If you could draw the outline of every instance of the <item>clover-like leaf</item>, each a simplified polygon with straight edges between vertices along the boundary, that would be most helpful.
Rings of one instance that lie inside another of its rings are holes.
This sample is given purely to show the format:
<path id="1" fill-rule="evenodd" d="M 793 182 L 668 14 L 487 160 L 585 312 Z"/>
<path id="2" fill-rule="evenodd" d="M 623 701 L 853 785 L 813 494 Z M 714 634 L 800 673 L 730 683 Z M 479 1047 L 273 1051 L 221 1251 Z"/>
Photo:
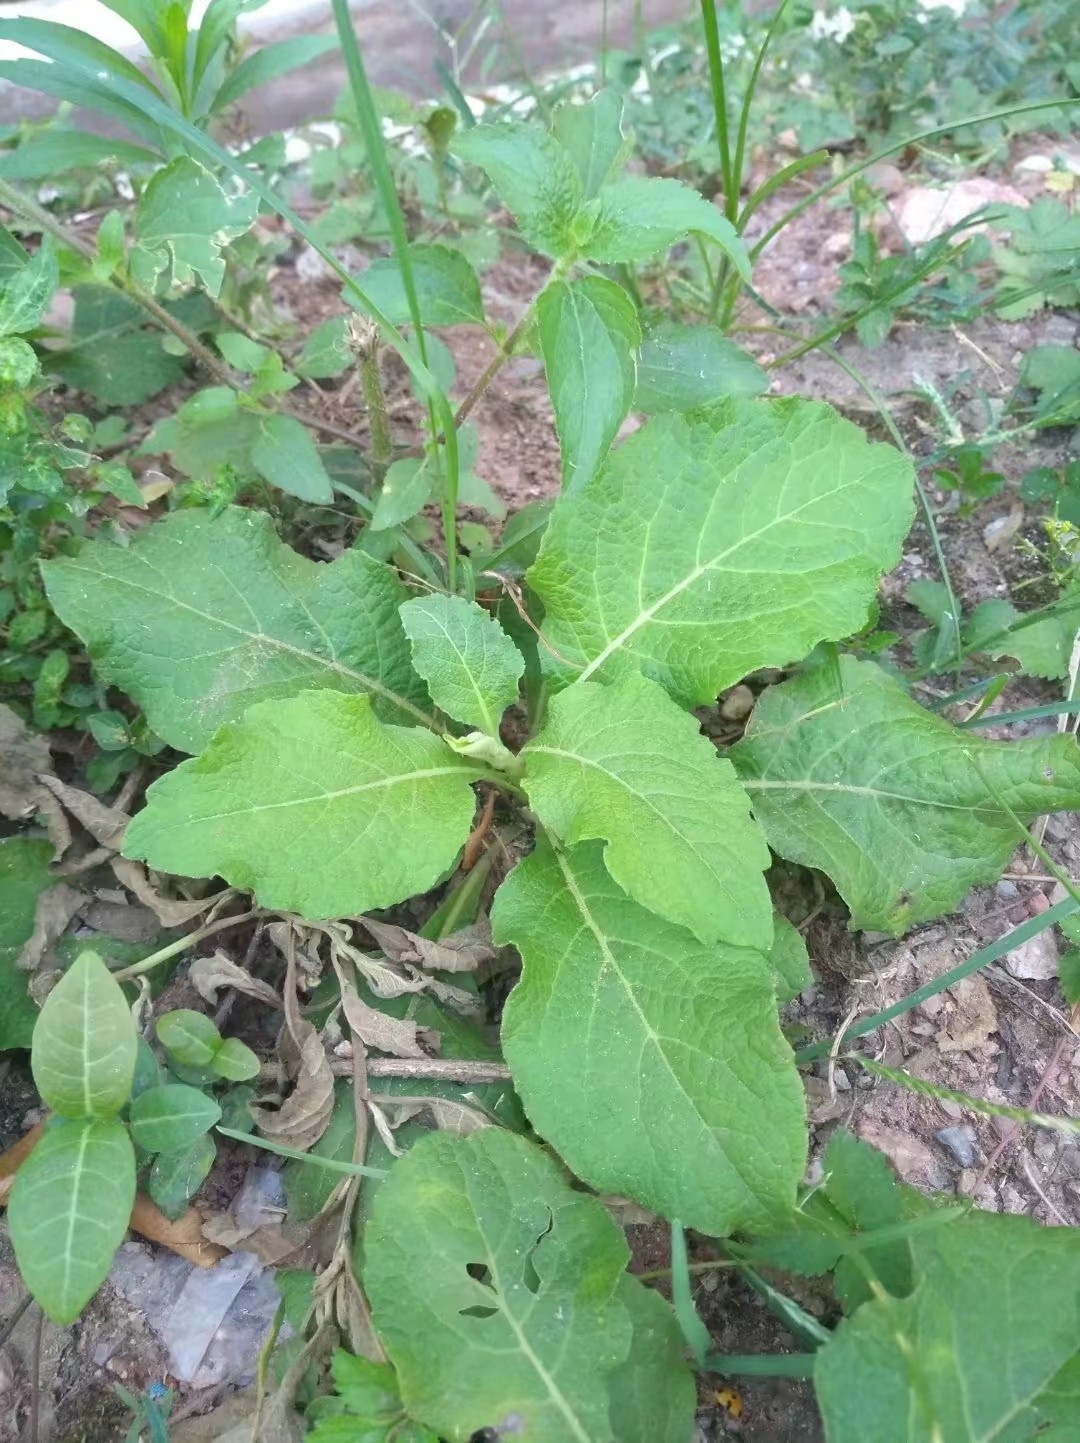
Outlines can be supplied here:
<path id="1" fill-rule="evenodd" d="M 569 282 L 557 280 L 546 286 L 537 301 L 537 326 L 563 458 L 563 487 L 574 490 L 591 478 L 604 458 L 630 408 L 635 390 L 635 350 L 640 341 L 640 327 L 634 305 L 621 287 L 603 277 L 591 276 Z"/>
<path id="2" fill-rule="evenodd" d="M 469 783 L 479 773 L 428 730 L 385 726 L 378 721 L 368 697 L 313 690 L 287 700 L 256 704 L 239 721 L 222 727 L 205 751 L 161 778 L 147 792 L 147 805 L 133 820 L 125 833 L 124 852 L 158 869 L 189 876 L 221 876 L 235 886 L 253 891 L 262 905 L 315 918 L 355 914 L 387 906 L 432 887 L 451 866 L 470 829 L 475 801 Z"/>
<path id="3" fill-rule="evenodd" d="M 58 1114 L 73 1118 L 107 1118 L 120 1111 L 131 1093 L 137 1055 L 137 1035 L 129 1006 L 121 988 L 96 953 L 83 951 L 47 996 L 34 1030 L 31 1057 L 32 1074 L 43 1101 Z"/>
<path id="4" fill-rule="evenodd" d="M 497 737 L 502 713 L 517 700 L 520 680 L 525 667 L 524 658 L 495 619 L 474 601 L 436 593 L 409 600 L 399 609 L 402 623 L 411 643 L 414 668 L 427 682 L 434 702 L 449 716 Z"/>
<path id="5" fill-rule="evenodd" d="M 796 399 L 728 401 L 702 412 L 657 416 L 614 451 L 602 469 L 579 492 L 559 498 L 528 581 L 545 606 L 544 634 L 566 680 L 644 671 L 686 706 L 704 704 L 752 670 L 799 660 L 819 641 L 843 639 L 864 625 L 881 574 L 896 562 L 913 514 L 911 463 L 892 447 L 868 443 L 862 432 L 823 404 Z"/>
<path id="6" fill-rule="evenodd" d="M 1039 1438 L 1066 1440 L 1080 1435 L 1080 1238 L 1072 1228 L 1040 1226 L 1026 1217 L 975 1212 L 945 1228 L 914 1234 L 908 1239 L 917 1283 L 910 1296 L 899 1298 L 882 1293 L 841 1324 L 815 1358 L 815 1387 L 830 1443 L 935 1443 L 1022 1443 Z"/>
<path id="7" fill-rule="evenodd" d="M 218 296 L 225 275 L 224 246 L 251 228 L 258 210 L 258 198 L 252 194 L 230 196 L 211 172 L 187 156 L 171 161 L 151 178 L 141 196 L 136 215 L 137 244 L 130 257 L 133 276 L 152 291 L 162 273 L 180 286 L 200 281 L 211 296 Z"/>
<path id="8" fill-rule="evenodd" d="M 293 695 L 311 686 L 372 695 L 377 715 L 390 721 L 430 721 L 423 685 L 414 672 L 397 611 L 406 594 L 392 570 L 359 551 L 348 551 L 332 563 L 312 563 L 281 542 L 265 513 L 229 507 L 215 518 L 202 511 L 182 511 L 148 528 L 126 548 L 102 541 L 84 545 L 77 556 L 49 561 L 42 566 L 50 599 L 58 615 L 85 643 L 101 679 L 124 690 L 144 708 L 152 730 L 178 749 L 197 753 L 222 723 L 240 717 L 253 702 Z"/>
<path id="9" fill-rule="evenodd" d="M 919 706 L 876 664 L 841 658 L 838 681 L 832 668 L 820 668 L 768 690 L 759 700 L 745 738 L 731 754 L 772 848 L 790 860 L 818 868 L 830 876 L 852 911 L 852 926 L 900 934 L 955 907 L 973 884 L 994 880 L 1018 843 L 1017 829 L 1002 801 L 1024 821 L 1054 810 L 1080 807 L 1080 749 L 1070 735 L 1002 743 L 976 737 Z"/>
<path id="10" fill-rule="evenodd" d="M 703 943 L 723 941 L 768 952 L 773 942 L 772 906 L 763 875 L 771 862 L 764 834 L 750 816 L 750 803 L 730 763 L 718 757 L 715 746 L 702 735 L 697 721 L 647 678 L 628 674 L 607 686 L 592 682 L 576 684 L 552 699 L 544 728 L 522 753 L 526 764 L 525 785 L 532 808 L 543 824 L 568 845 L 592 839 L 605 839 L 604 862 L 613 879 L 640 905 L 689 929 Z"/>
<path id="11" fill-rule="evenodd" d="M 579 1176 L 600 1190 L 629 1196 L 663 1215 L 716 1235 L 763 1223 L 790 1209 L 805 1162 L 804 1102 L 792 1054 L 779 1029 L 771 968 L 761 953 L 724 944 L 703 946 L 689 933 L 632 902 L 606 873 L 599 844 L 585 843 L 564 855 L 541 839 L 534 853 L 515 868 L 497 895 L 492 918 L 497 940 L 518 946 L 525 969 L 506 1006 L 502 1028 L 504 1051 L 529 1119 Z"/>
<path id="12" fill-rule="evenodd" d="M 610 1438 L 608 1378 L 629 1352 L 631 1321 L 617 1291 L 628 1254 L 623 1236 L 598 1201 L 570 1188 L 555 1162 L 532 1143 L 494 1127 L 463 1139 L 439 1133 L 417 1142 L 380 1185 L 365 1232 L 363 1277 L 378 1336 L 396 1369 L 403 1402 L 410 1415 L 448 1438 L 464 1440 L 483 1430 L 501 1431 L 523 1443 L 584 1443 Z"/>
<path id="13" fill-rule="evenodd" d="M 9 1201 L 8 1222 L 21 1277 L 47 1315 L 58 1324 L 71 1323 L 103 1282 L 127 1230 L 135 1196 L 136 1178 L 134 1151 L 125 1127 L 116 1118 L 53 1119 L 16 1176 Z"/>

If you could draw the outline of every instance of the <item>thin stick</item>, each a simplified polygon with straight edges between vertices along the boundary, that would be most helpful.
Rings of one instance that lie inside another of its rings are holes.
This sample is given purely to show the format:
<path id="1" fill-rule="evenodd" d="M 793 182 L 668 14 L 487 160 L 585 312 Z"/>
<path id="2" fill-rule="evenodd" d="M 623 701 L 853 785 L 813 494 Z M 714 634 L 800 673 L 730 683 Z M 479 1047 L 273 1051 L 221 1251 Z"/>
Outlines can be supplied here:
<path id="1" fill-rule="evenodd" d="M 467 1060 L 432 1058 L 367 1058 L 368 1076 L 405 1079 L 431 1079 L 473 1085 L 512 1080 L 510 1069 L 503 1063 Z M 330 1057 L 330 1066 L 335 1075 L 352 1076 L 353 1066 L 350 1058 Z"/>
<path id="2" fill-rule="evenodd" d="M 1047 1087 L 1051 1076 L 1062 1056 L 1069 1038 L 1063 1037 L 1057 1041 L 1038 1082 L 1024 1106 L 1026 1111 L 1034 1111 Z M 1021 1135 L 1021 1125 L 1017 1121 L 1013 1127 L 999 1142 L 978 1176 L 972 1190 L 973 1194 L 982 1186 L 989 1174 L 1006 1151 L 1018 1141 Z"/>

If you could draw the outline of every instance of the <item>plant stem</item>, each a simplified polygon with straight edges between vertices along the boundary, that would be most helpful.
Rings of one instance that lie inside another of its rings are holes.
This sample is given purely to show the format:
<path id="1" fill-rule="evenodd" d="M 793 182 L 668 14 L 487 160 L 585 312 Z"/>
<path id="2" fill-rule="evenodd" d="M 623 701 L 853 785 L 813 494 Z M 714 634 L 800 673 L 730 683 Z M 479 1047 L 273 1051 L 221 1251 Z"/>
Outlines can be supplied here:
<path id="1" fill-rule="evenodd" d="M 720 46 L 715 4 L 715 0 L 699 0 L 704 29 L 710 76 L 710 86 L 724 190 L 725 214 L 734 225 L 738 217 L 738 192 L 735 183 L 729 132 L 723 61 Z"/>
<path id="2" fill-rule="evenodd" d="M 455 425 L 459 427 L 466 420 L 497 374 L 512 357 L 516 345 L 532 316 L 535 305 L 535 299 L 520 318 L 455 412 Z"/>
<path id="3" fill-rule="evenodd" d="M 205 938 L 218 932 L 251 920 L 259 915 L 259 908 L 250 911 L 211 922 L 160 949 L 147 957 L 116 971 L 112 974 L 115 980 L 122 982 L 143 975 L 162 963 L 184 952 Z"/>
<path id="4" fill-rule="evenodd" d="M 366 143 L 368 158 L 383 208 L 389 222 L 394 251 L 400 272 L 422 366 L 427 367 L 427 350 L 408 237 L 403 214 L 386 153 L 385 143 L 347 0 L 332 0 L 332 7 L 359 124 Z M 456 426 L 444 428 L 446 459 L 446 492 L 442 507 L 449 591 L 456 590 L 458 552 L 456 508 L 460 479 Z M 438 438 L 440 428 L 434 400 L 428 399 L 429 432 L 433 442 Z"/>

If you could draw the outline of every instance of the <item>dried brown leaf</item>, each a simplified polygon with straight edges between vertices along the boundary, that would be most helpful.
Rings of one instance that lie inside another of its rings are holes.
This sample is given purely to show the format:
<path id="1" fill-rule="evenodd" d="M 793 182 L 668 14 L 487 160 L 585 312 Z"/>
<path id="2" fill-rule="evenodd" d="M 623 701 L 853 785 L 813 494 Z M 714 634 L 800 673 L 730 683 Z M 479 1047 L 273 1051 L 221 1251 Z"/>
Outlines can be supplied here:
<path id="1" fill-rule="evenodd" d="M 146 868 L 140 863 L 117 856 L 110 860 L 110 865 L 117 879 L 142 903 L 155 913 L 164 928 L 185 927 L 195 918 L 208 911 L 228 894 L 228 890 L 214 894 L 206 898 L 193 900 L 171 898 L 163 894 L 151 880 Z"/>
<path id="2" fill-rule="evenodd" d="M 51 771 L 51 759 L 48 743 L 42 735 L 31 733 L 19 716 L 7 705 L 0 705 L 0 813 L 12 820 L 28 817 L 39 807 L 42 788 L 37 776 Z"/>
<path id="3" fill-rule="evenodd" d="M 437 1128 L 461 1136 L 467 1136 L 484 1128 L 494 1125 L 492 1118 L 478 1108 L 458 1100 L 436 1096 L 405 1096 L 378 1094 L 379 1105 L 395 1109 L 394 1126 L 397 1127 L 427 1110 Z"/>
<path id="4" fill-rule="evenodd" d="M 61 882 L 39 894 L 36 901 L 34 927 L 19 956 L 17 963 L 19 967 L 28 970 L 37 968 L 46 954 L 63 934 L 71 921 L 89 902 L 86 894 Z"/>
<path id="5" fill-rule="evenodd" d="M 286 947 L 287 969 L 283 998 L 285 1021 L 279 1034 L 278 1051 L 294 1084 L 293 1090 L 278 1109 L 252 1105 L 250 1112 L 260 1130 L 270 1139 L 302 1151 L 314 1145 L 325 1132 L 333 1112 L 334 1098 L 334 1077 L 318 1031 L 301 1014 L 296 989 L 296 956 L 294 946 Z"/>
<path id="6" fill-rule="evenodd" d="M 354 1038 L 358 1038 L 364 1045 L 395 1056 L 417 1058 L 430 1056 L 437 1050 L 438 1034 L 405 1019 L 394 1018 L 368 1005 L 359 995 L 354 985 L 339 966 L 338 971 L 343 1011 Z"/>
<path id="7" fill-rule="evenodd" d="M 404 928 L 374 921 L 366 917 L 361 919 L 365 928 L 390 960 L 400 963 L 423 967 L 431 971 L 470 972 L 498 955 L 491 941 L 489 925 L 486 919 L 437 942 L 426 939 Z"/>
<path id="8" fill-rule="evenodd" d="M 137 1193 L 131 1217 L 131 1228 L 148 1240 L 158 1243 L 201 1268 L 212 1268 L 229 1250 L 204 1238 L 202 1216 L 193 1208 L 189 1208 L 175 1221 L 169 1219 L 147 1195 Z"/>
<path id="9" fill-rule="evenodd" d="M 278 1009 L 282 1006 L 281 999 L 270 984 L 253 976 L 245 969 L 233 961 L 223 951 L 219 950 L 210 957 L 199 958 L 190 966 L 189 979 L 202 997 L 213 1005 L 217 1003 L 219 989 L 229 987 Z"/>
<path id="10" fill-rule="evenodd" d="M 119 851 L 124 831 L 130 819 L 126 812 L 110 807 L 88 792 L 69 786 L 44 770 L 38 777 L 40 784 L 49 790 L 64 808 L 101 846 Z"/>

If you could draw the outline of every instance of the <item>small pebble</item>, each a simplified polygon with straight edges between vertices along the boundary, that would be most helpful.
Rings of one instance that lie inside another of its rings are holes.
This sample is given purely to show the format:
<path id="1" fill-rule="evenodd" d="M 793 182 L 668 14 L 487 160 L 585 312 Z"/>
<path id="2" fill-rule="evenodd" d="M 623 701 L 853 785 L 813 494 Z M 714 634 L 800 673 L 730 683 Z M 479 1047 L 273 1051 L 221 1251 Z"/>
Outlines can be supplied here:
<path id="1" fill-rule="evenodd" d="M 960 1124 L 939 1130 L 933 1135 L 949 1151 L 961 1168 L 971 1168 L 978 1159 L 978 1144 L 974 1129 L 969 1124 Z"/>
<path id="2" fill-rule="evenodd" d="M 1018 896 L 1018 889 L 1016 883 L 1010 880 L 1002 879 L 996 883 L 995 889 L 996 893 L 1002 898 L 1011 900 Z"/>
<path id="3" fill-rule="evenodd" d="M 751 689 L 743 683 L 732 688 L 723 698 L 720 708 L 721 715 L 725 720 L 736 721 L 743 721 L 753 709 L 755 702 L 755 696 Z"/>

